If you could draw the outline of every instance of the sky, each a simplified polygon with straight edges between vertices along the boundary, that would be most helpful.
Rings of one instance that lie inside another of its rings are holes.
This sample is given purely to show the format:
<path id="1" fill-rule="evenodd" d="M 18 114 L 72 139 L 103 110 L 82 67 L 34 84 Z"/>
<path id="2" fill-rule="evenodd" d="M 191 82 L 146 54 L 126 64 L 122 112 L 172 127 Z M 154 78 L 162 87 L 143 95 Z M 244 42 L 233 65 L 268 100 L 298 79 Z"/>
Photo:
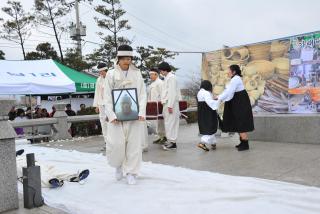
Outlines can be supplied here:
<path id="1" fill-rule="evenodd" d="M 320 6 L 320 0 L 293 1 L 289 0 L 224 0 L 121 0 L 122 7 L 127 11 L 126 16 L 132 29 L 121 33 L 133 41 L 132 47 L 151 45 L 155 47 L 162 47 L 174 51 L 194 51 L 198 52 L 218 50 L 224 45 L 232 46 L 257 42 L 279 38 L 287 36 L 320 30 L 319 24 L 320 16 L 319 10 Z M 201 64 L 201 54 L 181 54 L 168 62 L 179 68 L 177 75 L 181 88 L 195 75 L 200 76 Z M 82 39 L 97 43 L 101 42 L 96 33 L 100 31 L 108 33 L 95 25 L 94 17 L 102 17 L 93 10 L 94 6 L 101 4 L 102 0 L 94 0 L 92 5 L 85 3 L 80 3 L 80 19 L 87 28 L 87 36 Z M 57 50 L 54 38 L 47 34 L 52 34 L 52 29 L 41 26 L 33 27 L 32 34 L 26 44 L 27 51 L 33 51 L 38 43 L 50 41 Z M 0 40 L 0 50 L 4 51 L 7 59 L 17 60 L 22 59 L 21 50 L 17 44 L 4 40 Z M 69 34 L 62 34 L 62 43 L 65 49 L 69 47 L 75 47 L 74 41 L 69 38 Z M 89 54 L 98 45 L 84 41 L 83 48 L 83 54 Z M 60 21 L 67 27 L 75 18 L 75 12 L 73 11 Z M 31 11 L 34 0 L 21 0 L 26 11 Z M 8 0 L 0 0 L 0 7 L 4 6 Z M 9 18 L 1 11 L 0 16 L 5 19 Z"/>

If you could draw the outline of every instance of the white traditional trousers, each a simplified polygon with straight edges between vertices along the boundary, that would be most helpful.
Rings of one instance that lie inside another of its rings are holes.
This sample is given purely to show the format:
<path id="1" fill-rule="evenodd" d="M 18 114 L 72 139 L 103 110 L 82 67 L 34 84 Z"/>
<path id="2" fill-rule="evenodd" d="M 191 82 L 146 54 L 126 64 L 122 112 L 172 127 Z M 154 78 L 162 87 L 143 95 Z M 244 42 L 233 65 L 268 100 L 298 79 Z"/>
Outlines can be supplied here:
<path id="1" fill-rule="evenodd" d="M 152 122 L 151 122 L 153 127 L 156 129 L 156 133 L 160 139 L 161 138 L 162 138 L 166 136 L 165 131 L 164 121 L 163 119 L 160 119 L 156 120 L 152 120 Z"/>
<path id="2" fill-rule="evenodd" d="M 168 142 L 173 142 L 175 143 L 177 141 L 179 128 L 179 120 L 180 116 L 179 103 L 177 102 L 176 101 L 173 107 L 173 113 L 170 114 L 168 111 L 168 107 L 166 103 L 163 107 L 163 112 L 165 131 Z"/>
<path id="3" fill-rule="evenodd" d="M 110 166 L 117 168 L 122 167 L 124 174 L 138 174 L 140 167 L 142 159 L 142 145 L 145 138 L 144 132 L 145 132 L 146 125 L 145 121 L 137 121 L 130 121 L 120 122 L 116 124 L 112 123 L 108 123 L 108 129 L 106 147 L 106 155 Z"/>
<path id="4" fill-rule="evenodd" d="M 104 141 L 107 142 L 107 128 L 108 122 L 106 120 L 105 106 L 103 105 L 99 105 L 99 116 L 102 132 L 103 138 L 104 136 Z"/>
<path id="5" fill-rule="evenodd" d="M 145 123 L 144 136 L 144 140 L 142 142 L 142 149 L 147 149 L 148 147 L 148 130 L 147 123 L 148 122 L 144 121 Z"/>
<path id="6" fill-rule="evenodd" d="M 209 144 L 213 145 L 217 143 L 216 142 L 215 134 L 211 134 L 213 135 L 202 135 L 201 138 L 201 143 Z"/>

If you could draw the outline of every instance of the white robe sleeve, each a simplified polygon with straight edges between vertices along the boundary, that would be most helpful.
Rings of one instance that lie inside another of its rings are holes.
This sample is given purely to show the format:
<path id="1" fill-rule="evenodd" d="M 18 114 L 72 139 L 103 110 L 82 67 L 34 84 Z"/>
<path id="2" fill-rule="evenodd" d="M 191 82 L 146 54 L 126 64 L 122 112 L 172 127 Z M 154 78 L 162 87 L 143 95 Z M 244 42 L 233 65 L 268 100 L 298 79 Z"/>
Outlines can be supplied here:
<path id="1" fill-rule="evenodd" d="M 104 82 L 105 82 L 104 93 L 105 97 L 104 95 L 105 114 L 106 112 L 107 117 L 110 122 L 116 119 L 117 119 L 117 117 L 113 109 L 112 92 L 112 87 L 113 83 L 112 72 L 108 72 Z"/>
<path id="2" fill-rule="evenodd" d="M 98 97 L 100 96 L 98 88 L 100 83 L 100 77 L 99 77 L 96 82 L 95 87 L 94 99 L 93 103 L 93 107 L 98 107 L 98 100 L 99 98 Z"/>
<path id="3" fill-rule="evenodd" d="M 212 96 L 209 92 L 207 93 L 202 94 L 204 95 L 204 97 L 205 101 L 208 106 L 213 110 L 217 110 L 219 106 L 219 101 L 217 100 L 213 100 Z"/>
<path id="4" fill-rule="evenodd" d="M 140 72 L 139 71 L 138 78 L 138 89 L 139 89 L 138 93 L 139 111 L 139 116 L 146 118 L 146 108 L 147 98 L 146 87 L 144 81 Z"/>
<path id="5" fill-rule="evenodd" d="M 241 79 L 239 78 L 233 77 L 235 78 L 232 78 L 230 82 L 227 86 L 225 90 L 218 96 L 218 100 L 222 102 L 230 101 L 233 97 L 239 84 L 241 84 Z"/>
<path id="6" fill-rule="evenodd" d="M 178 93 L 176 89 L 177 89 L 177 85 L 176 81 L 174 77 L 170 77 L 172 78 L 168 79 L 168 106 L 169 108 L 173 108 L 174 104 L 176 100 L 177 94 Z"/>

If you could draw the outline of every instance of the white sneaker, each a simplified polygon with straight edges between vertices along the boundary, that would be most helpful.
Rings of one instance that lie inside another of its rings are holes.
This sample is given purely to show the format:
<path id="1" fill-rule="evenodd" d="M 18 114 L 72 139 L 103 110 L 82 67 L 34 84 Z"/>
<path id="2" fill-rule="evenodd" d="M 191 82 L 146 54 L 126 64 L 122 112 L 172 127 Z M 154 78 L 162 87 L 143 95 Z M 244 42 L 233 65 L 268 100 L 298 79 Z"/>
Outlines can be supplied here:
<path id="1" fill-rule="evenodd" d="M 136 183 L 136 179 L 134 175 L 132 174 L 127 174 L 127 177 L 126 175 L 128 185 L 135 185 Z"/>
<path id="2" fill-rule="evenodd" d="M 116 167 L 116 173 L 115 174 L 116 180 L 120 181 L 123 177 L 123 174 L 122 167 L 118 167 L 117 169 Z"/>

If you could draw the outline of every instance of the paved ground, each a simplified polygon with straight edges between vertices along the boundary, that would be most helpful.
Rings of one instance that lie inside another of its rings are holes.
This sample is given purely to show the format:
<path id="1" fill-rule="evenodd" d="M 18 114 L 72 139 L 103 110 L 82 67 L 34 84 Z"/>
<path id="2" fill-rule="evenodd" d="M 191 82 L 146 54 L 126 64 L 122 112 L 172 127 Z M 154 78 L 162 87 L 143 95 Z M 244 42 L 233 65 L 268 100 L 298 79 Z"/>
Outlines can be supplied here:
<path id="1" fill-rule="evenodd" d="M 24 209 L 23 206 L 23 197 L 20 193 L 19 196 L 19 208 L 20 209 L 6 212 L 1 213 L 4 214 L 66 214 L 66 213 L 60 210 L 53 208 L 49 207 L 45 205 L 39 208 L 31 209 Z"/>
<path id="2" fill-rule="evenodd" d="M 216 151 L 205 152 L 195 147 L 199 140 L 198 133 L 198 129 L 196 124 L 182 124 L 180 127 L 180 134 L 178 142 L 178 150 L 173 152 L 161 150 L 160 145 L 152 145 L 153 136 L 149 136 L 149 151 L 143 154 L 143 159 L 146 161 L 183 167 L 232 175 L 246 176 L 270 179 L 320 187 L 320 145 L 266 142 L 250 142 L 251 151 L 239 152 L 233 147 L 238 143 L 238 136 L 223 138 L 219 137 Z M 105 153 L 100 150 L 104 145 L 102 136 L 85 138 L 79 138 L 72 141 L 64 141 L 49 143 L 43 143 L 38 145 L 54 148 L 77 150 L 82 152 L 97 153 Z M 45 206 L 41 208 L 30 210 L 23 209 L 23 203 L 20 199 L 20 209 L 15 211 L 8 212 L 5 214 L 35 214 L 50 213 L 59 214 L 64 212 Z"/>

